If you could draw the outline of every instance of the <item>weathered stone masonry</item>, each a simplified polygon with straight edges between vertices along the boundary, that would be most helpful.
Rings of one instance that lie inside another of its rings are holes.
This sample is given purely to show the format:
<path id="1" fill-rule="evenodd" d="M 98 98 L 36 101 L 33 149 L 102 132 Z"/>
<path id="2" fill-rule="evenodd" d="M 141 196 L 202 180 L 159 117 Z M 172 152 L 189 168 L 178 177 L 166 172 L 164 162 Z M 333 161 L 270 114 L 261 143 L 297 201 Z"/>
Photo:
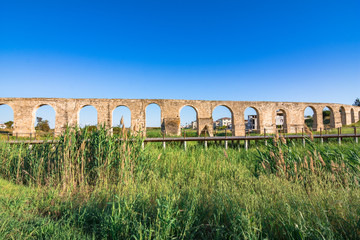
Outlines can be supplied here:
<path id="1" fill-rule="evenodd" d="M 112 123 L 113 110 L 119 106 L 125 106 L 129 108 L 131 112 L 131 127 L 136 126 L 145 130 L 146 116 L 146 108 L 149 104 L 154 103 L 158 104 L 161 109 L 161 120 L 164 130 L 168 134 L 180 134 L 180 110 L 185 106 L 190 106 L 194 108 L 197 114 L 198 128 L 199 133 L 206 128 L 211 136 L 213 123 L 212 114 L 213 110 L 218 106 L 225 106 L 232 112 L 232 134 L 236 136 L 244 135 L 245 126 L 244 119 L 244 112 L 246 108 L 251 107 L 257 110 L 259 130 L 262 134 L 265 128 L 267 133 L 273 133 L 275 129 L 275 118 L 277 110 L 282 110 L 285 114 L 286 121 L 284 125 L 287 132 L 292 133 L 301 129 L 304 125 L 304 111 L 307 107 L 311 107 L 314 112 L 314 123 L 313 128 L 317 130 L 323 127 L 322 111 L 327 106 L 331 111 L 331 127 L 337 127 L 359 121 L 360 115 L 360 107 L 349 105 L 330 103 L 283 102 L 241 101 L 216 101 L 194 100 L 152 99 L 73 99 L 51 98 L 0 98 L 0 105 L 7 104 L 13 109 L 14 115 L 14 134 L 31 133 L 35 132 L 34 126 L 36 110 L 43 105 L 50 105 L 56 112 L 55 132 L 61 132 L 66 125 L 74 125 L 78 124 L 80 110 L 85 106 L 91 105 L 97 109 L 98 115 L 98 124 L 104 124 L 110 127 Z M 339 112 L 340 106 L 343 109 L 342 114 Z"/>

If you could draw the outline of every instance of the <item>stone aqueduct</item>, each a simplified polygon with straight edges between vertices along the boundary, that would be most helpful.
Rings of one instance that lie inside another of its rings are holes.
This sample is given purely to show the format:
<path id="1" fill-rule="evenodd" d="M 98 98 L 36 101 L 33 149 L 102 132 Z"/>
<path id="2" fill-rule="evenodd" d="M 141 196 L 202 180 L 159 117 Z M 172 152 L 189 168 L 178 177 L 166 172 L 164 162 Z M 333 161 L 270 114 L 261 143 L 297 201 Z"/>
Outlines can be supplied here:
<path id="1" fill-rule="evenodd" d="M 277 110 L 281 110 L 284 114 L 285 121 L 284 127 L 288 133 L 293 133 L 304 127 L 304 111 L 307 107 L 311 107 L 314 113 L 314 121 L 313 128 L 317 130 L 323 127 L 322 111 L 326 106 L 331 110 L 330 125 L 334 128 L 359 121 L 360 117 L 360 107 L 349 105 L 329 103 L 287 102 L 242 101 L 217 101 L 195 100 L 150 99 L 73 99 L 51 98 L 0 98 L 0 105 L 6 104 L 12 108 L 14 113 L 14 134 L 31 133 L 35 132 L 34 126 L 36 110 L 40 107 L 45 105 L 49 105 L 54 109 L 56 114 L 55 127 L 55 132 L 61 132 L 66 125 L 76 125 L 79 121 L 79 113 L 82 108 L 90 105 L 96 108 L 98 115 L 98 124 L 104 124 L 110 127 L 112 124 L 113 110 L 119 106 L 125 106 L 129 108 L 131 112 L 131 126 L 145 129 L 146 119 L 146 107 L 153 103 L 158 104 L 161 110 L 161 116 L 162 128 L 168 134 L 180 134 L 180 110 L 185 106 L 190 106 L 194 108 L 197 114 L 198 133 L 205 129 L 212 135 L 212 126 L 213 122 L 212 115 L 213 110 L 218 106 L 224 106 L 228 108 L 232 114 L 232 135 L 237 136 L 243 136 L 245 128 L 244 113 L 246 108 L 251 107 L 256 110 L 258 117 L 258 130 L 262 133 L 265 131 L 272 134 L 275 130 L 275 118 Z M 338 109 L 342 109 L 341 113 Z"/>

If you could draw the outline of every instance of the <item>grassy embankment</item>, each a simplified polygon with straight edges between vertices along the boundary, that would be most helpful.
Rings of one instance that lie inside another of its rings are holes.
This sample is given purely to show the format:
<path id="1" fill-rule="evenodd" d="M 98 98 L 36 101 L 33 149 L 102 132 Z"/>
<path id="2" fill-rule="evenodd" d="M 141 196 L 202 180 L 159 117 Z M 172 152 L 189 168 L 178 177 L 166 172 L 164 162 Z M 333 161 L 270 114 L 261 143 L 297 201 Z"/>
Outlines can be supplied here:
<path id="1" fill-rule="evenodd" d="M 32 238 L 113 239 L 171 239 L 260 239 L 264 238 L 275 239 L 355 239 L 360 237 L 360 173 L 360 147 L 351 142 L 341 145 L 326 144 L 322 146 L 309 141 L 306 148 L 292 143 L 283 144 L 284 139 L 276 139 L 274 143 L 247 151 L 232 149 L 224 151 L 223 147 L 211 147 L 206 151 L 200 146 L 193 146 L 184 151 L 175 144 L 165 150 L 155 144 L 148 144 L 145 149 L 141 149 L 142 139 L 136 137 L 134 141 L 118 142 L 116 137 L 110 137 L 104 130 L 89 133 L 73 130 L 64 134 L 55 148 L 49 144 L 37 145 L 30 148 L 26 145 L 11 146 L 0 142 L 0 199 L 0 238 Z"/>
<path id="2" fill-rule="evenodd" d="M 357 133 L 360 133 L 360 120 L 359 122 L 348 125 L 343 126 L 341 129 L 341 133 L 344 134 L 353 134 L 354 132 L 354 127 L 358 128 L 357 129 Z M 337 134 L 338 132 L 338 130 L 336 129 L 331 129 L 326 131 L 326 134 Z"/>
<path id="3" fill-rule="evenodd" d="M 13 134 L 13 130 L 11 129 L 9 130 L 5 130 L 0 132 L 0 141 L 3 140 L 29 140 L 30 138 L 30 134 L 26 134 L 25 136 L 16 136 L 16 134 Z M 54 136 L 54 131 L 52 128 L 51 131 L 47 132 L 37 130 L 36 133 L 31 134 L 31 139 L 34 140 L 48 140 L 56 138 L 55 134 Z"/>
<path id="4" fill-rule="evenodd" d="M 12 129 L 8 130 L 5 130 L 0 133 L 0 140 L 26 140 L 30 139 L 30 135 L 28 136 L 17 137 L 16 135 L 12 135 Z M 53 129 L 49 132 L 45 132 L 37 130 L 35 135 L 33 133 L 31 139 L 42 140 L 50 140 L 56 138 L 53 133 Z M 164 136 L 160 128 L 147 128 L 146 135 L 149 138 L 160 138 Z M 181 129 L 181 136 L 166 135 L 165 137 L 183 137 L 185 133 L 185 137 L 197 137 L 198 135 L 196 129 Z M 354 133 L 354 127 L 360 127 L 360 121 L 353 124 L 347 125 L 342 127 L 342 133 L 345 134 Z M 224 135 L 231 136 L 232 134 L 231 129 L 227 130 L 223 129 L 221 130 L 214 130 L 214 136 L 226 136 Z M 337 134 L 339 129 L 330 129 L 325 131 L 323 130 L 322 134 Z M 114 135 L 119 136 L 119 132 L 121 132 L 121 128 L 115 127 L 113 131 Z M 307 121 L 306 124 L 311 130 L 312 126 L 312 119 L 311 121 Z M 259 135 L 257 132 L 252 132 L 247 134 L 254 136 Z M 330 121 L 330 117 L 328 115 L 325 120 L 328 122 Z M 315 134 L 320 134 L 320 131 L 311 131 Z M 300 128 L 297 134 L 302 134 Z M 97 128 L 94 126 L 92 126 L 92 130 Z M 8 137 L 6 132 L 10 134 Z M 204 136 L 203 132 L 200 136 Z M 125 130 L 130 131 L 129 128 Z"/>

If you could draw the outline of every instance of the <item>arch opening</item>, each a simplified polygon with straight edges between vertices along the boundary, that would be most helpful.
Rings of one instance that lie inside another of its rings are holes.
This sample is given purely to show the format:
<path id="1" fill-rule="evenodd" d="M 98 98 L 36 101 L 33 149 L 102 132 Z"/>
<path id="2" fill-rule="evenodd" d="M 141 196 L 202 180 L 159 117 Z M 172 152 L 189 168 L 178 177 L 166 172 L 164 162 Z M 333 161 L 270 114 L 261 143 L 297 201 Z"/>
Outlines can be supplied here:
<path id="1" fill-rule="evenodd" d="M 226 106 L 222 105 L 215 107 L 212 113 L 213 123 L 214 136 L 223 136 L 228 133 L 231 132 L 233 133 L 233 114 L 230 108 Z"/>
<path id="2" fill-rule="evenodd" d="M 287 115 L 285 111 L 286 110 L 281 109 L 277 109 L 276 112 L 275 119 L 275 123 L 276 129 L 278 132 L 287 133 Z"/>
<path id="3" fill-rule="evenodd" d="M 198 121 L 197 112 L 195 108 L 191 106 L 185 106 L 181 108 L 180 113 L 180 125 L 182 129 L 182 130 L 186 132 L 186 136 L 197 136 L 198 134 Z"/>
<path id="4" fill-rule="evenodd" d="M 339 110 L 341 117 L 341 123 L 343 126 L 346 125 L 346 112 L 344 107 L 342 105 L 339 109 Z"/>
<path id="5" fill-rule="evenodd" d="M 313 131 L 317 131 L 317 115 L 316 110 L 311 106 L 309 106 L 305 108 L 304 113 L 304 123 L 307 127 Z"/>
<path id="6" fill-rule="evenodd" d="M 34 127 L 36 132 L 41 133 L 45 133 L 54 132 L 55 127 L 55 123 L 56 113 L 53 107 L 49 106 L 51 105 L 43 104 L 45 105 L 41 105 L 36 109 L 34 121 Z"/>
<path id="7" fill-rule="evenodd" d="M 91 105 L 86 105 L 81 108 L 79 112 L 78 123 L 79 127 L 81 128 L 85 128 L 89 131 L 93 131 L 93 130 L 97 129 L 98 122 L 98 118 L 97 115 L 98 115 L 97 111 L 95 107 Z"/>
<path id="8" fill-rule="evenodd" d="M 249 107 L 245 109 L 244 114 L 244 119 L 245 131 L 251 133 L 251 132 L 256 133 L 260 133 L 260 123 L 259 114 L 257 109 L 253 107 Z"/>
<path id="9" fill-rule="evenodd" d="M 353 107 L 351 110 L 351 124 L 355 123 L 355 115 Z"/>
<path id="10" fill-rule="evenodd" d="M 327 129 L 335 128 L 335 124 L 334 115 L 333 111 L 331 107 L 326 106 L 323 110 L 323 114 L 322 112 L 323 118 L 323 122 L 324 130 L 329 130 Z"/>
<path id="11" fill-rule="evenodd" d="M 14 128 L 14 114 L 13 110 L 9 105 L 5 104 L 0 104 L 0 131 L 3 132 L 12 132 Z"/>
<path id="12" fill-rule="evenodd" d="M 146 108 L 145 115 L 146 113 L 146 133 L 147 137 L 161 137 L 162 135 L 162 126 L 161 113 L 161 109 L 159 105 L 155 103 L 150 103 Z"/>
<path id="13" fill-rule="evenodd" d="M 131 127 L 131 112 L 129 108 L 125 106 L 119 106 L 115 108 L 112 113 L 112 123 L 113 133 L 118 135 L 123 127 L 127 129 L 128 131 Z"/>

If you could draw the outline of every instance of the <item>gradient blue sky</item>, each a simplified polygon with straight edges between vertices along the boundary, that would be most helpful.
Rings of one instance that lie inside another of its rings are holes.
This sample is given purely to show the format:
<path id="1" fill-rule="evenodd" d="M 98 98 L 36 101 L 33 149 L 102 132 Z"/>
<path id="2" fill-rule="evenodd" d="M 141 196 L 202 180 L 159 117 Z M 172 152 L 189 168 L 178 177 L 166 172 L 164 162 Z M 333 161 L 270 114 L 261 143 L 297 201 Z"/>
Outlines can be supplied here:
<path id="1" fill-rule="evenodd" d="M 175 1 L 10 1 L 0 0 L 0 69 L 1 97 L 62 97 L 85 98 L 163 98 L 186 99 L 332 102 L 350 104 L 360 95 L 360 1 Z M 8 113 L 0 114 L 0 123 Z M 219 117 L 227 114 L 221 113 Z"/>

